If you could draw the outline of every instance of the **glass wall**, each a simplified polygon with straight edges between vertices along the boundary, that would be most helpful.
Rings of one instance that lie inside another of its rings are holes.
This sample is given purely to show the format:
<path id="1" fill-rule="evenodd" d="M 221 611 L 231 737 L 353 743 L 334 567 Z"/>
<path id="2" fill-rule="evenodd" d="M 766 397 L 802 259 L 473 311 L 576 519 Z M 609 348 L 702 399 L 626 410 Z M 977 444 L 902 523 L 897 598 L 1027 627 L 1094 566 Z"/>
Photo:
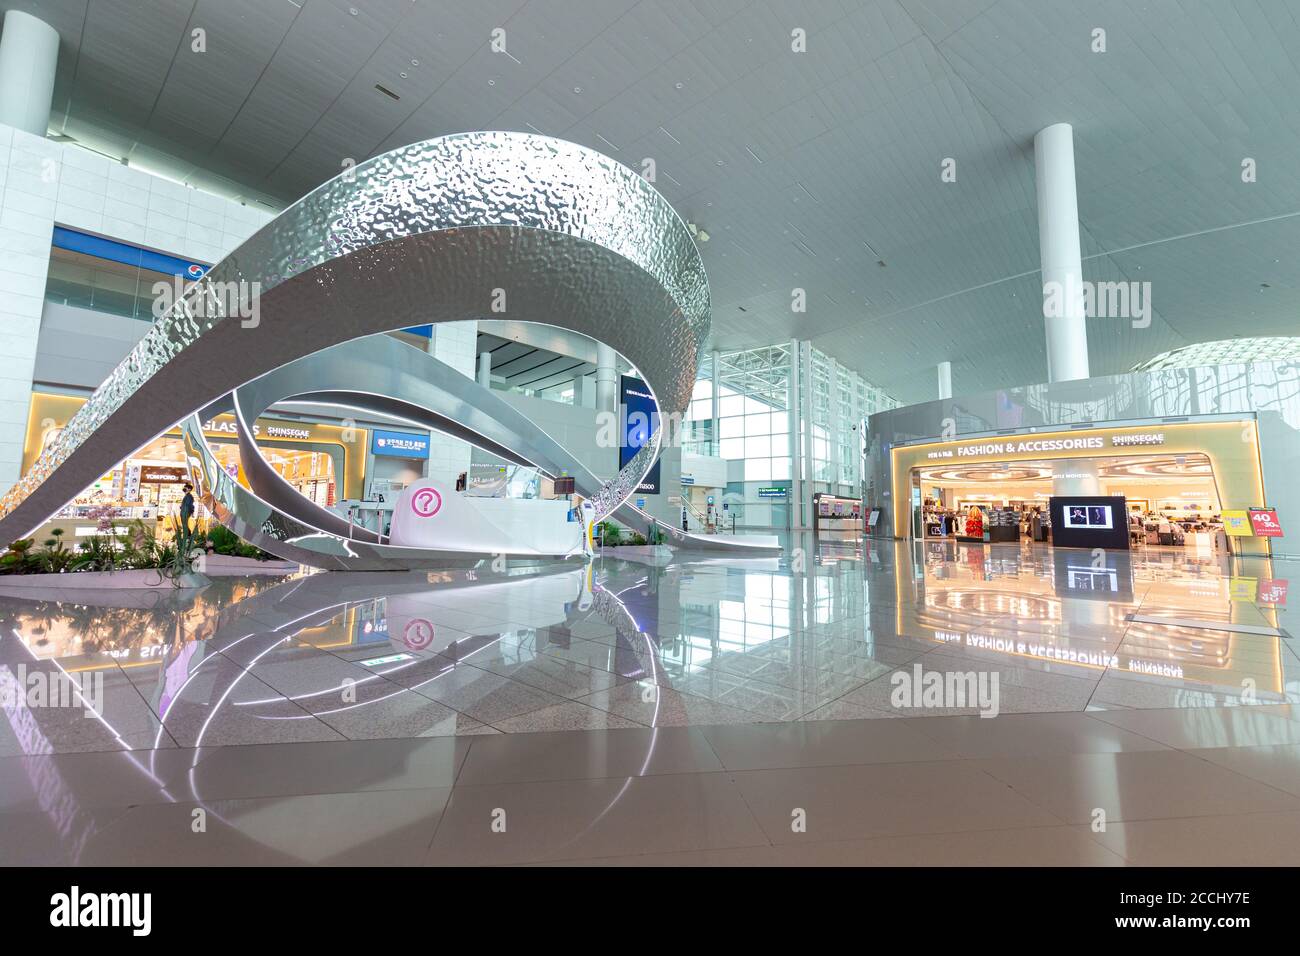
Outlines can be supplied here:
<path id="1" fill-rule="evenodd" d="M 155 298 L 153 287 L 156 282 L 172 283 L 175 276 L 127 264 L 60 248 L 52 248 L 45 297 L 48 301 L 94 310 L 99 312 L 152 322 L 155 318 L 152 311 Z"/>
<path id="2" fill-rule="evenodd" d="M 822 352 L 797 341 L 753 349 L 716 352 L 718 367 L 715 376 L 712 355 L 701 364 L 683 432 L 685 452 L 727 459 L 729 482 L 723 500 L 736 510 L 738 527 L 788 527 L 795 476 L 821 485 L 815 489 L 856 496 L 860 493 L 863 432 L 862 421 L 869 414 L 898 406 L 896 400 Z M 791 412 L 793 358 L 800 364 L 799 389 L 794 416 Z M 792 460 L 790 431 L 793 418 L 799 439 L 798 465 Z"/>

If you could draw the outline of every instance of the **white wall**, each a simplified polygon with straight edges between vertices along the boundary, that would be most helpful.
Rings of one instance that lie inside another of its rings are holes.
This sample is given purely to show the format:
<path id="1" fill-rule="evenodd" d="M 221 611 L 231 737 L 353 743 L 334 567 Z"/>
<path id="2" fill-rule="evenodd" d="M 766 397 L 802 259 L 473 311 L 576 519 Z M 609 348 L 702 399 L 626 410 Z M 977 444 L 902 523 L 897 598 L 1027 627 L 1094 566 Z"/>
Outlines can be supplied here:
<path id="1" fill-rule="evenodd" d="M 18 480 L 43 312 L 53 227 L 57 224 L 189 259 L 215 263 L 275 215 L 271 210 L 244 206 L 122 165 L 73 145 L 56 143 L 0 124 L 0 494 Z"/>
<path id="2" fill-rule="evenodd" d="M 597 443 L 597 422 L 595 410 L 532 397 L 513 392 L 497 391 L 496 395 L 530 418 L 542 430 L 599 477 L 606 480 L 617 472 L 618 447 L 602 448 Z"/>
<path id="3" fill-rule="evenodd" d="M 477 320 L 434 325 L 427 350 L 434 357 L 470 378 L 476 378 L 477 356 Z M 430 435 L 430 454 L 425 475 L 454 489 L 456 480 L 461 473 L 468 473 L 470 467 L 472 446 L 459 439 L 432 431 Z"/>
<path id="4" fill-rule="evenodd" d="M 715 457 L 682 452 L 681 473 L 695 478 L 694 486 L 723 489 L 728 482 L 728 460 Z"/>
<path id="5" fill-rule="evenodd" d="M 36 383 L 92 390 L 98 387 L 135 346 L 150 327 L 150 322 L 47 301 L 42 314 L 33 378 Z"/>

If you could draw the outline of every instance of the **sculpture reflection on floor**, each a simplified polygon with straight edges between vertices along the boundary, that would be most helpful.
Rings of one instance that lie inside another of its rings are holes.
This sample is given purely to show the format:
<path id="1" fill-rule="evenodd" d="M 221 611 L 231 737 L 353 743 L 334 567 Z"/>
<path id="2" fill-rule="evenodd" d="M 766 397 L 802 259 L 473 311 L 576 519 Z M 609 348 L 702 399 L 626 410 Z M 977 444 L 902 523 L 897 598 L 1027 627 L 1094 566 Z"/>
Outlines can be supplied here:
<path id="1" fill-rule="evenodd" d="M 689 400 L 709 326 L 708 284 L 698 251 L 683 221 L 648 183 L 622 164 L 584 147 L 540 136 L 482 131 L 440 138 L 385 153 L 335 178 L 290 207 L 210 270 L 156 323 L 0 503 L 0 540 L 14 540 L 33 529 L 119 460 L 174 425 L 178 410 L 190 410 L 182 425 L 190 473 L 203 503 L 233 531 L 270 552 L 314 567 L 358 570 L 465 566 L 489 557 L 484 550 L 405 548 L 342 527 L 299 501 L 287 507 L 239 485 L 213 458 L 199 428 L 200 416 L 255 379 L 313 353 L 365 336 L 421 324 L 452 322 L 492 312 L 501 301 L 510 320 L 551 323 L 592 337 L 619 351 L 639 372 L 665 414 L 681 413 Z M 596 520 L 623 508 L 660 453 L 661 428 L 619 473 L 589 490 Z M 256 322 L 222 309 L 231 287 L 257 290 Z M 565 554 L 512 556 L 528 562 Z"/>

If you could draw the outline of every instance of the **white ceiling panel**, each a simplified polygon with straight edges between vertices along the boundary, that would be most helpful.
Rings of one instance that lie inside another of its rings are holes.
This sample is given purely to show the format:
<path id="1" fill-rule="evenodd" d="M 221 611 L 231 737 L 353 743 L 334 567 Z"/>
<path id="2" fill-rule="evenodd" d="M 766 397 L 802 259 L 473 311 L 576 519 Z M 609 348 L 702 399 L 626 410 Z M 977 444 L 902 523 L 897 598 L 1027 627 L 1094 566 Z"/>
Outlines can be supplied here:
<path id="1" fill-rule="evenodd" d="M 1212 337 L 1300 333 L 1300 177 L 1294 169 L 1300 150 L 1300 14 L 1289 0 L 847 0 L 149 0 L 0 0 L 47 19 L 62 35 L 53 128 L 106 152 L 172 162 L 188 177 L 229 183 L 250 201 L 286 204 L 338 172 L 342 163 L 430 137 L 471 129 L 535 130 L 600 149 L 638 171 L 653 158 L 657 186 L 682 214 L 711 235 L 701 247 L 714 293 L 714 344 L 737 348 L 803 336 L 906 402 L 934 397 L 936 362 L 953 361 L 956 389 L 969 392 L 1044 379 L 1032 141 L 1038 129 L 1058 121 L 1074 124 L 1082 244 L 1087 278 L 1151 282 L 1152 325 L 1142 330 L 1104 319 L 1090 325 L 1090 357 L 1095 373 L 1119 372 L 1161 350 Z M 208 30 L 208 53 L 193 54 L 187 41 L 195 25 Z M 1241 182 L 1241 163 L 1249 157 L 1258 166 L 1257 182 Z M 957 162 L 957 182 L 939 180 L 945 157 Z M 794 29 L 807 31 L 807 53 L 791 51 Z M 790 310 L 796 286 L 808 294 L 807 312 Z M 1106 52 L 1092 52 L 1093 29 L 1106 30 Z M 505 30 L 506 53 L 488 45 L 496 28 Z"/>

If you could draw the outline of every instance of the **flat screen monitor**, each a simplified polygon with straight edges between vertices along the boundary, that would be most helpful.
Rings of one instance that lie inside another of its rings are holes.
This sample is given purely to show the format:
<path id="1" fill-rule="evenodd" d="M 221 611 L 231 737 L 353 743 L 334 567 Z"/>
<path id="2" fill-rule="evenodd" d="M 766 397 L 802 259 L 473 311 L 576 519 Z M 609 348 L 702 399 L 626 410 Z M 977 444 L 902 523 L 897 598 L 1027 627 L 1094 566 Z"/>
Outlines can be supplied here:
<path id="1" fill-rule="evenodd" d="M 1121 496 L 1052 496 L 1049 500 L 1053 544 L 1062 547 L 1129 549 L 1129 543 L 1125 499 Z"/>

